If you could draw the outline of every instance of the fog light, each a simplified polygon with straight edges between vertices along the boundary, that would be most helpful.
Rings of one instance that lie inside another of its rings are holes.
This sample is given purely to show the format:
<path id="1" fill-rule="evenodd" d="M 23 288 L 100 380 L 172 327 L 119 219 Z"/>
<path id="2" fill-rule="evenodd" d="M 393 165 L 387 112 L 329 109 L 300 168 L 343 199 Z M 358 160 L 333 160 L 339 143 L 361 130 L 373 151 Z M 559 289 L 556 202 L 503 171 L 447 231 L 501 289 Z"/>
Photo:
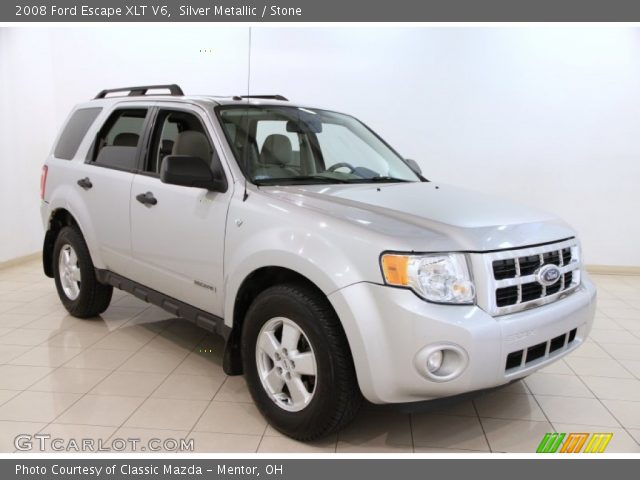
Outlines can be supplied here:
<path id="1" fill-rule="evenodd" d="M 445 382 L 453 380 L 461 375 L 465 371 L 469 361 L 467 352 L 461 346 L 451 343 L 439 343 L 426 346 L 419 351 L 414 358 L 414 366 L 421 375 L 432 381 L 441 382 Z"/>
<path id="2" fill-rule="evenodd" d="M 443 354 L 442 350 L 437 350 L 430 354 L 427 359 L 427 368 L 430 373 L 434 373 L 441 368 L 443 358 Z"/>

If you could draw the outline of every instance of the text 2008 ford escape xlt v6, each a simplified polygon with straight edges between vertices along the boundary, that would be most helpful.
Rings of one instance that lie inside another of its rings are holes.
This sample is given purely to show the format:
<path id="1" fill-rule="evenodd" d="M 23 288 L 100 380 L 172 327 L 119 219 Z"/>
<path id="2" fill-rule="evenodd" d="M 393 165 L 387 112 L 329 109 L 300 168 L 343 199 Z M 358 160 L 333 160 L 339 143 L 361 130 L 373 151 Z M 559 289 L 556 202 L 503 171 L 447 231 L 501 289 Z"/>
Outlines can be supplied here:
<path id="1" fill-rule="evenodd" d="M 274 427 L 297 439 L 312 439 L 334 432 L 353 418 L 363 397 L 374 403 L 412 402 L 497 386 L 525 376 L 571 352 L 586 340 L 593 320 L 596 293 L 581 264 L 580 245 L 573 230 L 555 217 L 491 197 L 426 180 L 414 161 L 405 160 L 373 132 L 351 116 L 291 103 L 281 96 L 232 97 L 184 96 L 177 85 L 107 90 L 72 111 L 42 171 L 42 212 L 46 230 L 43 253 L 45 274 L 54 277 L 61 301 L 73 316 L 93 317 L 107 309 L 115 286 L 225 337 L 224 369 L 227 374 L 244 374 L 256 404 Z"/>

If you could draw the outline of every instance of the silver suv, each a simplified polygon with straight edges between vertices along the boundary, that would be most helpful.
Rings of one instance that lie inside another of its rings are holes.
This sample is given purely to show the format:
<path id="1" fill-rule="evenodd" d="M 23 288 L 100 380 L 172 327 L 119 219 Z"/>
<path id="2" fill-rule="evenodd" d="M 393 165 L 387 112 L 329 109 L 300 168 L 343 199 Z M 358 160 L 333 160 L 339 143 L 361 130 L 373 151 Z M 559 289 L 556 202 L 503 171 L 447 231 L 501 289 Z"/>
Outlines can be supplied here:
<path id="1" fill-rule="evenodd" d="M 72 316 L 96 317 L 108 307 L 114 286 L 225 337 L 224 370 L 229 375 L 244 374 L 256 404 L 274 427 L 296 439 L 309 440 L 337 431 L 353 418 L 364 398 L 375 403 L 413 402 L 497 386 L 524 377 L 566 355 L 584 342 L 593 321 L 596 293 L 581 264 L 580 245 L 573 230 L 552 215 L 426 179 L 415 161 L 405 159 L 362 123 L 349 115 L 291 103 L 281 96 L 184 96 L 177 84 L 106 90 L 73 110 L 42 170 L 42 214 L 46 231 L 43 252 L 45 274 L 54 278 L 60 299 Z"/>

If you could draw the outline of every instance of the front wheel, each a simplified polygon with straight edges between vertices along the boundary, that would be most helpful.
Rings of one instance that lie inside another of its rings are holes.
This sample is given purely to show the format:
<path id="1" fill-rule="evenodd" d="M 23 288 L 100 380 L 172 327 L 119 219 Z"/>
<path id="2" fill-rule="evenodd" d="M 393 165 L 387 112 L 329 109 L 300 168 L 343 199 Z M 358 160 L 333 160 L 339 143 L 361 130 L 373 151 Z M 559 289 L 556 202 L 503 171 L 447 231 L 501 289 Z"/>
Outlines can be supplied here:
<path id="1" fill-rule="evenodd" d="M 339 321 L 326 299 L 322 294 L 311 289 L 295 285 L 279 285 L 267 289 L 256 298 L 250 307 L 245 318 L 242 335 L 243 366 L 251 394 L 260 411 L 276 429 L 295 439 L 308 441 L 328 435 L 342 428 L 353 419 L 362 401 L 347 341 Z"/>
<path id="2" fill-rule="evenodd" d="M 59 298 L 69 313 L 77 318 L 88 318 L 98 315 L 107 309 L 111 300 L 113 287 L 99 283 L 96 278 L 94 266 L 84 239 L 80 233 L 73 227 L 64 227 L 59 233 L 54 244 L 53 261 L 53 271 Z"/>

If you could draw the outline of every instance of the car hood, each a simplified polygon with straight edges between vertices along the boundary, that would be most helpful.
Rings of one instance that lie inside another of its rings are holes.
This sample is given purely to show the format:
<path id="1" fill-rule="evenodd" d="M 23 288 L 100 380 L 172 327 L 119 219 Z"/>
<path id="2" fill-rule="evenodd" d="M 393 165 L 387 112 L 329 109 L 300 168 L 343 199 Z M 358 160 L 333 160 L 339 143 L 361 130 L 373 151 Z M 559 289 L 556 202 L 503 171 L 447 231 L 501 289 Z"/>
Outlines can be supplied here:
<path id="1" fill-rule="evenodd" d="M 388 184 L 316 185 L 265 187 L 259 188 L 267 195 L 356 224 L 386 236 L 392 236 L 402 240 L 403 248 L 427 251 L 445 250 L 480 251 L 514 248 L 560 240 L 574 236 L 574 231 L 554 215 L 543 211 L 492 196 L 444 184 L 432 182 L 413 182 Z"/>

